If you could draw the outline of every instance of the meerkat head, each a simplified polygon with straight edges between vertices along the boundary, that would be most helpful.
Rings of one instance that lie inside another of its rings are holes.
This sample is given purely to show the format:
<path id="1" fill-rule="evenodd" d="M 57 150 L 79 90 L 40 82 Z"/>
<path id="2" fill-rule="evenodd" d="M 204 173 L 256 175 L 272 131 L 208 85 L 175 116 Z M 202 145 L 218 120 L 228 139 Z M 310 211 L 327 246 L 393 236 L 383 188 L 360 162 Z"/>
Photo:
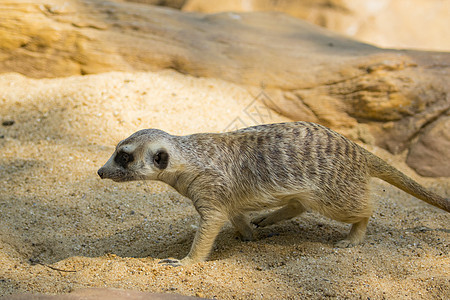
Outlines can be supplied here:
<path id="1" fill-rule="evenodd" d="M 97 172 L 102 179 L 111 179 L 117 182 L 140 180 L 153 180 L 157 179 L 160 173 L 166 171 L 173 164 L 172 162 L 173 144 L 171 141 L 172 136 L 162 131 L 154 129 L 146 129 L 137 132 L 119 143 L 110 159 Z"/>

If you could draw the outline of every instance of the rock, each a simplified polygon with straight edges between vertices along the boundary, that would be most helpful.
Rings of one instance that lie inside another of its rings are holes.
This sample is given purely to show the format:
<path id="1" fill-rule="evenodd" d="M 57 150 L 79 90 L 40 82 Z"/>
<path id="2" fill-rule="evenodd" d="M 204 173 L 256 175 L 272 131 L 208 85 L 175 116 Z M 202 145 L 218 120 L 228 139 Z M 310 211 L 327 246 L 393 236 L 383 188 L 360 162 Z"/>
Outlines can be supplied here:
<path id="1" fill-rule="evenodd" d="M 215 77 L 247 85 L 259 85 L 263 83 L 268 87 L 288 89 L 311 86 L 341 80 L 343 76 L 354 76 L 366 72 L 357 64 L 365 61 L 367 57 L 381 52 L 377 48 L 332 34 L 309 24 L 281 14 L 261 13 L 240 15 L 227 13 L 215 15 L 189 14 L 170 9 L 124 2 L 78 0 L 37 0 L 34 4 L 14 3 L 1 4 L 0 16 L 3 21 L 0 30 L 3 34 L 0 43 L 1 54 L 0 71 L 17 71 L 32 77 L 55 77 L 103 72 L 113 70 L 124 71 L 172 68 L 178 71 L 198 76 Z M 332 53 L 339 53 L 340 58 L 332 57 Z"/>
<path id="2" fill-rule="evenodd" d="M 5 127 L 14 125 L 15 121 L 13 120 L 6 120 L 2 122 L 2 125 L 5 126 Z"/>
<path id="3" fill-rule="evenodd" d="M 22 294 L 6 296 L 6 298 L 0 297 L 0 299 L 23 300 L 78 300 L 116 300 L 178 300 L 201 299 L 203 298 L 192 297 L 174 294 L 153 293 L 130 290 L 125 290 L 110 288 L 86 288 L 75 290 L 69 294 L 57 295 Z"/>
<path id="4" fill-rule="evenodd" d="M 185 4 L 186 0 L 122 0 L 128 2 L 133 2 L 151 5 L 154 5 L 165 6 L 180 9 Z"/>
<path id="5" fill-rule="evenodd" d="M 446 116 L 441 118 L 431 125 L 426 127 L 417 142 L 412 144 L 409 151 L 406 163 L 417 171 L 416 172 L 423 176 L 437 177 L 442 176 L 450 177 L 450 116 Z"/>
<path id="6" fill-rule="evenodd" d="M 450 71 L 450 53 L 382 49 L 341 36 L 301 20 L 279 13 L 223 13 L 212 15 L 189 13 L 167 8 L 116 1 L 70 0 L 39 0 L 32 2 L 9 2 L 0 4 L 0 72 L 18 72 L 33 77 L 56 77 L 112 71 L 150 71 L 169 68 L 193 76 L 218 78 L 245 86 L 255 96 L 263 89 L 270 99 L 265 105 L 294 120 L 304 120 L 322 123 L 352 138 L 384 147 L 393 153 L 399 153 L 407 149 L 424 126 L 431 123 L 450 109 L 450 88 L 448 84 Z"/>
<path id="7" fill-rule="evenodd" d="M 442 38 L 448 34 L 450 7 L 449 3 L 441 0 L 407 0 L 385 1 L 335 0 L 327 1 L 293 0 L 259 0 L 255 1 L 241 0 L 218 0 L 214 1 L 204 0 L 188 0 L 183 7 L 183 11 L 193 11 L 205 13 L 215 13 L 229 11 L 240 12 L 263 11 L 273 11 L 282 12 L 354 38 L 358 40 L 384 47 L 393 48 L 409 48 L 445 51 L 450 50 L 450 40 Z"/>

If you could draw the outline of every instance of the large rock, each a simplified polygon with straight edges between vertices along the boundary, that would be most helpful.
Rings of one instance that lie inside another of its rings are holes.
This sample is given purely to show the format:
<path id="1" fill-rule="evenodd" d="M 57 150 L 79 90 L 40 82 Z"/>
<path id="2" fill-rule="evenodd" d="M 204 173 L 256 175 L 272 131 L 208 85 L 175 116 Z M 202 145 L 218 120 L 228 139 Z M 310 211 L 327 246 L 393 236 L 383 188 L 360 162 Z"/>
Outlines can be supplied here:
<path id="1" fill-rule="evenodd" d="M 427 127 L 421 135 L 418 141 L 411 146 L 407 159 L 407 163 L 417 171 L 420 175 L 427 176 L 445 176 L 450 177 L 450 116 L 446 116 L 433 123 L 433 124 Z"/>
<path id="2" fill-rule="evenodd" d="M 53 77 L 95 73 L 113 70 L 121 71 L 171 69 L 197 76 L 219 78 L 246 86 L 252 94 L 257 94 L 263 86 L 270 99 L 265 104 L 294 120 L 305 120 L 323 123 L 353 138 L 376 144 L 398 153 L 408 148 L 412 139 L 421 132 L 421 128 L 448 112 L 450 107 L 449 92 L 450 53 L 385 50 L 349 39 L 280 13 L 225 13 L 213 15 L 186 13 L 171 9 L 125 2 L 82 0 L 38 0 L 33 2 L 7 2 L 0 5 L 0 72 L 17 72 L 34 77 Z"/>
<path id="3" fill-rule="evenodd" d="M 193 297 L 175 294 L 165 293 L 167 294 L 159 293 L 142 292 L 133 290 L 126 290 L 110 288 L 86 288 L 75 290 L 67 294 L 57 295 L 35 294 L 23 294 L 11 295 L 4 297 L 0 296 L 0 300 L 7 300 L 5 299 L 14 300 L 188 300 L 205 299 L 203 298 Z"/>
<path id="4" fill-rule="evenodd" d="M 320 0 L 316 1 L 306 0 L 218 0 L 214 1 L 206 0 L 188 0 L 182 9 L 186 11 L 194 11 L 206 13 L 214 13 L 228 11 L 242 12 L 259 11 L 276 11 L 285 13 L 357 39 L 383 47 L 396 48 L 410 48 L 446 51 L 450 50 L 450 39 L 445 38 L 448 34 L 450 10 L 450 2 L 440 0 L 378 0 L 367 1 L 355 0 Z"/>

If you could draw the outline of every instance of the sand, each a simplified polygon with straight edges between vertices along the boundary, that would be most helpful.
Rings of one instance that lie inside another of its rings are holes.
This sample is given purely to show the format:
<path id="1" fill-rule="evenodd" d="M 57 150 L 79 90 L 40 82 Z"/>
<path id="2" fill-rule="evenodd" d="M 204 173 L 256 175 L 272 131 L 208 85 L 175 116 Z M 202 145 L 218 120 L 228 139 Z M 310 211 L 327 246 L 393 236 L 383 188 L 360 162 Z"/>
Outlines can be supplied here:
<path id="1" fill-rule="evenodd" d="M 235 127 L 288 120 L 272 112 L 269 114 L 255 97 L 265 95 L 220 80 L 196 78 L 168 71 L 153 73 L 111 73 L 55 79 L 32 80 L 17 74 L 0 74 L 0 221 L 0 296 L 27 293 L 61 294 L 88 287 L 106 287 L 226 299 L 320 299 L 324 298 L 375 299 L 448 299 L 450 294 L 449 214 L 431 206 L 379 180 L 372 182 L 372 195 L 379 204 L 368 228 L 368 235 L 364 244 L 348 249 L 335 248 L 333 244 L 344 237 L 349 229 L 349 225 L 333 221 L 312 212 L 267 228 L 257 229 L 258 241 L 241 242 L 230 225 L 225 226 L 217 240 L 209 261 L 188 266 L 174 268 L 158 264 L 159 260 L 168 257 L 183 258 L 189 250 L 197 226 L 198 216 L 190 202 L 162 183 L 152 182 L 117 183 L 99 180 L 96 171 L 110 157 L 117 142 L 139 129 L 154 127 L 176 134 L 212 131 L 218 132 Z M 366 147 L 431 189 L 445 196 L 450 197 L 450 179 L 420 178 L 403 163 L 405 155 L 393 156 L 379 148 Z"/>

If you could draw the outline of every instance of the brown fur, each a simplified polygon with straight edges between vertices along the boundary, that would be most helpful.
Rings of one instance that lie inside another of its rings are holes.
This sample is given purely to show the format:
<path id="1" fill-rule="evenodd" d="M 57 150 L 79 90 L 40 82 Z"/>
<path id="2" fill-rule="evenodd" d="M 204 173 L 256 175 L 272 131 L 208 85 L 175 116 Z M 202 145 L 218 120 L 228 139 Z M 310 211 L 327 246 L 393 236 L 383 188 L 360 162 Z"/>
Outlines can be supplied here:
<path id="1" fill-rule="evenodd" d="M 368 191 L 369 177 L 378 177 L 423 200 L 446 211 L 450 211 L 450 201 L 429 191 L 376 156 L 339 134 L 318 124 L 303 122 L 296 122 L 255 126 L 232 132 L 219 134 L 205 133 L 186 136 L 173 136 L 159 130 L 151 129 L 139 131 L 120 143 L 111 158 L 98 172 L 101 177 L 118 181 L 141 180 L 160 180 L 172 186 L 181 194 L 191 199 L 200 216 L 200 226 L 189 254 L 182 260 L 164 260 L 163 262 L 173 265 L 187 264 L 205 260 L 217 235 L 225 222 L 229 219 L 245 240 L 253 239 L 252 223 L 257 226 L 265 226 L 294 217 L 309 209 L 315 210 L 332 219 L 353 224 L 348 238 L 336 244 L 342 248 L 359 244 L 364 238 L 367 224 L 374 207 Z M 281 207 L 276 211 L 259 216 L 250 222 L 245 215 L 249 212 L 276 207 Z"/>

